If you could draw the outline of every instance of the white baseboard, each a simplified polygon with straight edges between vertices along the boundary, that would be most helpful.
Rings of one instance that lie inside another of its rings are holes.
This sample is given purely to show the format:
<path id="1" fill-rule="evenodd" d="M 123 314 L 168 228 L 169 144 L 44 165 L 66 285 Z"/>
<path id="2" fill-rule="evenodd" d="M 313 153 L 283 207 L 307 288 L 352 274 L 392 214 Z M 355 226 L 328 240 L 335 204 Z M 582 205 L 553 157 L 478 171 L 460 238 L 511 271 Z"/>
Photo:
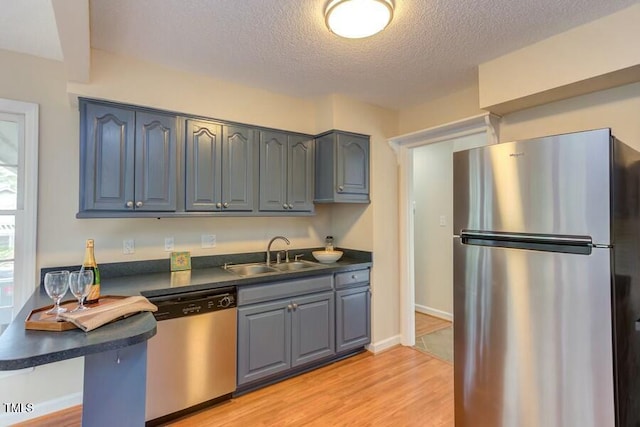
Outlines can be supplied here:
<path id="1" fill-rule="evenodd" d="M 440 310 L 417 304 L 415 304 L 415 311 L 425 314 L 431 315 L 431 316 L 450 321 L 453 321 L 453 317 L 452 313 L 450 313 Z"/>
<path id="2" fill-rule="evenodd" d="M 367 350 L 368 350 L 375 354 L 382 351 L 397 345 L 401 344 L 401 335 L 397 335 L 374 343 L 372 343 L 367 346 Z"/>
<path id="3" fill-rule="evenodd" d="M 30 412 L 4 412 L 4 408 L 0 407 L 1 412 L 0 415 L 0 425 L 10 425 L 36 418 L 55 412 L 74 406 L 82 404 L 82 392 L 74 393 L 58 398 L 43 402 L 33 404 L 33 410 Z"/>

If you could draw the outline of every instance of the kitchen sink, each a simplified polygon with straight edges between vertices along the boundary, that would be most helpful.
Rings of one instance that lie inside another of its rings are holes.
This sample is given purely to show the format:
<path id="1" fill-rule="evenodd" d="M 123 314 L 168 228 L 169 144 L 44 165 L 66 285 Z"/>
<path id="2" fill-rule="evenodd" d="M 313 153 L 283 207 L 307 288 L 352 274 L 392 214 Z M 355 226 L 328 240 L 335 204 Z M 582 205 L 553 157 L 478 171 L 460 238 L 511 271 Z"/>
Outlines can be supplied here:
<path id="1" fill-rule="evenodd" d="M 227 270 L 240 276 L 251 276 L 268 273 L 277 272 L 278 270 L 265 264 L 261 263 L 256 263 L 252 264 L 243 264 L 227 266 L 226 268 Z"/>
<path id="2" fill-rule="evenodd" d="M 315 263 L 304 261 L 292 261 L 290 262 L 286 262 L 278 264 L 272 264 L 272 266 L 281 271 L 296 271 L 314 267 L 318 265 Z"/>

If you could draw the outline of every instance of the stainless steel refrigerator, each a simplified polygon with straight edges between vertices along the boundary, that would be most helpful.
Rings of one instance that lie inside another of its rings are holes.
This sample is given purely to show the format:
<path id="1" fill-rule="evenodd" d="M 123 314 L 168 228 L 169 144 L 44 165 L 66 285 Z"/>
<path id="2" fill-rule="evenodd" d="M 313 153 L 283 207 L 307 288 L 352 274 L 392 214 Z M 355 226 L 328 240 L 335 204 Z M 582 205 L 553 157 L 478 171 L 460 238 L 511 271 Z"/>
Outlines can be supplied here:
<path id="1" fill-rule="evenodd" d="M 599 427 L 640 425 L 640 332 L 636 332 L 640 312 L 640 154 L 614 138 L 608 128 L 494 145 L 454 153 L 454 370 L 456 427 Z"/>

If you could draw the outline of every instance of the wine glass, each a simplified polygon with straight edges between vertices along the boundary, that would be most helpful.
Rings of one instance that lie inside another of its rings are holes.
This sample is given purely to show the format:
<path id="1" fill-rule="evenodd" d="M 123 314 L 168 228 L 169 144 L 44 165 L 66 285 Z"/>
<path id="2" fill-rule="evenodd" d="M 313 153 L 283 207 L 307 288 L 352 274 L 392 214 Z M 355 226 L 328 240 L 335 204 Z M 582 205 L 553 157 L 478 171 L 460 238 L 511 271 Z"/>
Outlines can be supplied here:
<path id="1" fill-rule="evenodd" d="M 82 268 L 80 270 L 71 272 L 69 276 L 69 288 L 78 301 L 78 306 L 73 311 L 87 310 L 89 308 L 84 306 L 84 301 L 90 291 L 93 281 L 93 271 Z"/>
<path id="2" fill-rule="evenodd" d="M 45 290 L 48 296 L 54 300 L 54 307 L 46 312 L 46 314 L 59 314 L 67 311 L 67 309 L 60 306 L 60 301 L 67 292 L 69 285 L 69 271 L 52 271 L 45 274 L 44 282 Z"/>

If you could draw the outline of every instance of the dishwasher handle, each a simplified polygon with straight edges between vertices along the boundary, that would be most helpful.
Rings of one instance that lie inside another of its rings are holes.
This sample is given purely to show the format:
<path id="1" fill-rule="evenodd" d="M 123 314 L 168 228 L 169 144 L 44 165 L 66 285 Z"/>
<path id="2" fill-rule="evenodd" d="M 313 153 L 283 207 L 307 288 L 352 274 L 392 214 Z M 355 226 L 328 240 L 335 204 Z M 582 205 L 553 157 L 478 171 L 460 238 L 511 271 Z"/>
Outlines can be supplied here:
<path id="1" fill-rule="evenodd" d="M 183 292 L 152 297 L 146 297 L 150 302 L 157 305 L 158 304 L 166 301 L 175 302 L 183 302 L 221 295 L 233 295 L 235 298 L 236 292 L 236 287 L 223 287 L 221 288 L 217 288 L 200 291 Z"/>

